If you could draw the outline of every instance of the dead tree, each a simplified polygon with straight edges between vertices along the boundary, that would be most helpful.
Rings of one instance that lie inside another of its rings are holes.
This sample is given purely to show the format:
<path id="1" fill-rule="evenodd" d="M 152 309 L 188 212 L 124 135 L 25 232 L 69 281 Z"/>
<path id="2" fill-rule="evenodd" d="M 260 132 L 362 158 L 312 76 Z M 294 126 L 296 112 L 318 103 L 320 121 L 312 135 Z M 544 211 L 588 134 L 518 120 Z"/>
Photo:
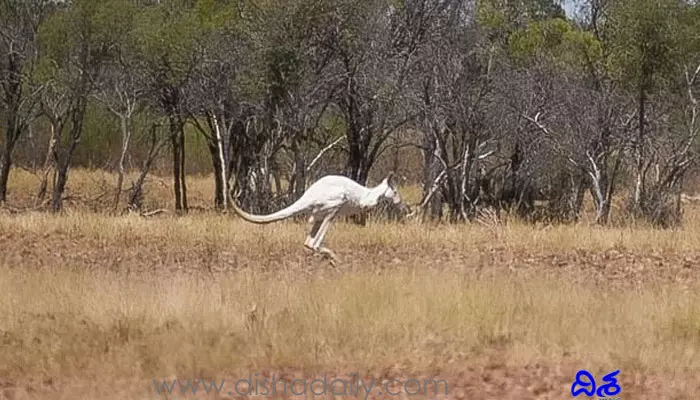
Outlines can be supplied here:
<path id="1" fill-rule="evenodd" d="M 121 136 L 121 145 L 117 163 L 117 178 L 114 201 L 114 211 L 118 208 L 119 203 L 122 192 L 125 171 L 124 164 L 133 132 L 133 116 L 143 108 L 144 103 L 145 87 L 139 76 L 139 72 L 134 65 L 125 60 L 124 57 L 118 57 L 118 61 L 107 64 L 100 80 L 96 85 L 94 97 L 103 105 L 118 119 Z"/>
<path id="2" fill-rule="evenodd" d="M 649 221 L 654 225 L 665 228 L 676 226 L 681 222 L 681 198 L 684 178 L 687 172 L 695 163 L 697 159 L 696 143 L 700 132 L 700 111 L 698 103 L 698 95 L 700 84 L 700 63 L 695 67 L 685 66 L 680 92 L 676 95 L 666 94 L 663 99 L 654 100 L 654 96 L 650 96 L 649 115 L 654 115 L 654 108 L 663 108 L 657 113 L 656 123 L 647 126 L 654 134 L 649 147 L 651 151 L 647 162 L 650 166 L 651 176 L 638 202 L 631 203 L 632 211 Z M 674 125 L 674 119 L 682 122 Z"/>
<path id="3" fill-rule="evenodd" d="M 561 157 L 571 166 L 586 176 L 589 182 L 596 209 L 596 224 L 606 224 L 609 217 L 611 204 L 624 156 L 624 148 L 631 133 L 635 114 L 624 100 L 624 96 L 615 93 L 609 88 L 589 89 L 585 81 L 574 78 L 557 79 L 551 76 L 547 78 L 553 83 L 542 94 L 540 110 L 534 116 L 524 115 L 527 120 L 536 127 L 556 152 Z M 538 79 L 545 79 L 540 74 Z"/>
<path id="4" fill-rule="evenodd" d="M 447 8 L 441 17 L 439 34 L 425 45 L 422 78 L 420 85 L 420 108 L 424 126 L 423 153 L 426 161 L 423 186 L 425 207 L 431 203 L 432 214 L 440 213 L 440 202 L 444 200 L 450 208 L 450 221 L 471 220 L 475 215 L 477 206 L 483 199 L 481 180 L 488 172 L 487 160 L 496 152 L 495 144 L 489 122 L 489 116 L 492 99 L 492 55 L 481 48 L 482 39 L 477 28 L 463 19 L 460 7 Z"/>

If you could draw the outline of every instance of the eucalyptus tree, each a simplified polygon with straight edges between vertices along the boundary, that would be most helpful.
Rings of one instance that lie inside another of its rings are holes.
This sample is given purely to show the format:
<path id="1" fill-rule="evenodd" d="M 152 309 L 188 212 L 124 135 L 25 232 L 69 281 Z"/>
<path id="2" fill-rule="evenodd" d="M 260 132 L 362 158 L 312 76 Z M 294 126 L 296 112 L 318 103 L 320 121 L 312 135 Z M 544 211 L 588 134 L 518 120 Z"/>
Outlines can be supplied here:
<path id="1" fill-rule="evenodd" d="M 196 41 L 197 51 L 200 55 L 200 61 L 193 70 L 192 76 L 186 87 L 186 108 L 189 120 L 204 137 L 207 143 L 212 159 L 215 187 L 214 200 L 217 209 L 227 209 L 230 199 L 230 178 L 236 164 L 234 160 L 236 154 L 246 154 L 245 143 L 239 143 L 245 138 L 244 91 L 241 82 L 248 66 L 250 47 L 246 41 L 242 29 L 238 7 L 234 2 L 223 2 L 199 1 L 197 5 L 199 17 L 198 21 L 200 33 Z"/>
<path id="2" fill-rule="evenodd" d="M 274 160 L 274 181 L 279 182 L 281 169 L 286 169 L 289 184 L 285 194 L 281 191 L 280 184 L 276 184 L 277 194 L 288 204 L 303 194 L 308 179 L 312 178 L 324 154 L 338 144 L 342 136 L 329 136 L 331 130 L 324 128 L 333 117 L 331 106 L 334 94 L 340 90 L 338 73 L 332 67 L 334 52 L 326 46 L 335 28 L 329 21 L 335 10 L 335 1 L 325 1 L 311 3 L 299 0 L 280 3 L 271 1 L 258 9 L 257 19 L 251 19 L 259 29 L 251 29 L 254 33 L 254 44 L 265 95 L 261 104 L 262 118 L 271 134 L 268 140 L 257 147 L 257 164 L 261 166 L 270 165 L 269 160 Z M 270 168 L 262 168 L 257 175 L 265 181 L 269 181 Z"/>
<path id="3" fill-rule="evenodd" d="M 175 203 L 176 212 L 187 212 L 188 208 L 185 163 L 185 126 L 188 115 L 186 107 L 186 89 L 193 77 L 195 69 L 201 61 L 201 54 L 198 50 L 197 39 L 201 32 L 201 26 L 198 22 L 199 3 L 186 0 L 173 0 L 165 2 L 159 2 L 144 4 L 136 17 L 135 33 L 140 38 L 136 43 L 136 51 L 143 63 L 148 90 L 151 97 L 150 102 L 167 120 L 172 156 Z"/>
<path id="4" fill-rule="evenodd" d="M 652 115 L 657 111 L 662 111 L 650 102 L 651 97 L 679 75 L 679 51 L 683 42 L 691 38 L 680 34 L 685 6 L 683 0 L 642 0 L 638 1 L 616 0 L 605 4 L 605 18 L 598 28 L 604 31 L 615 78 L 627 86 L 637 100 L 636 133 L 631 142 L 630 152 L 634 162 L 634 192 L 631 203 L 633 210 L 638 213 L 643 212 L 648 186 L 648 175 L 654 164 L 655 139 L 661 138 L 654 131 L 653 124 L 658 115 Z"/>
<path id="5" fill-rule="evenodd" d="M 122 191 L 125 172 L 125 161 L 134 129 L 134 118 L 144 109 L 147 92 L 144 76 L 144 69 L 141 61 L 136 55 L 134 41 L 138 39 L 134 36 L 135 27 L 133 21 L 138 9 L 133 2 L 127 0 L 113 0 L 109 5 L 109 13 L 113 20 L 118 21 L 119 28 L 118 35 L 113 40 L 114 50 L 110 53 L 110 57 L 101 64 L 101 72 L 96 82 L 93 97 L 118 119 L 121 138 L 121 144 L 116 167 L 117 177 L 114 201 L 114 210 L 118 207 Z"/>
<path id="6" fill-rule="evenodd" d="M 635 146 L 637 174 L 635 189 L 639 188 L 641 179 L 641 198 L 636 197 L 640 192 L 636 189 L 632 204 L 634 211 L 655 224 L 664 227 L 675 226 L 681 222 L 681 194 L 686 173 L 693 167 L 697 166 L 699 125 L 698 120 L 698 96 L 700 85 L 700 38 L 697 34 L 700 29 L 700 3 L 679 1 L 668 4 L 654 4 L 668 12 L 668 21 L 661 21 L 661 32 L 655 39 L 658 45 L 665 46 L 663 50 L 650 50 L 646 52 L 666 57 L 659 61 L 650 62 L 650 70 L 642 70 L 649 73 L 648 82 L 639 75 L 631 75 L 637 78 L 635 88 L 640 88 L 642 83 L 649 82 L 650 92 L 647 97 L 648 116 L 645 120 L 644 129 L 647 140 L 641 141 L 648 146 L 640 150 Z M 639 165 L 646 163 L 645 168 L 639 174 Z M 641 153 L 643 160 L 638 161 Z"/>
<path id="7" fill-rule="evenodd" d="M 117 0 L 97 2 L 93 0 L 74 0 L 69 2 L 61 2 L 56 10 L 40 28 L 39 33 L 42 53 L 43 75 L 45 82 L 53 87 L 54 99 L 58 98 L 62 100 L 52 104 L 62 104 L 52 109 L 55 119 L 61 121 L 56 127 L 53 155 L 56 168 L 53 181 L 51 209 L 55 212 L 62 210 L 64 192 L 73 155 L 80 141 L 83 131 L 83 123 L 90 95 L 99 79 L 102 63 L 110 57 L 115 48 L 116 39 L 124 33 L 125 26 L 121 20 L 114 17 L 114 11 L 121 6 L 121 1 Z"/>

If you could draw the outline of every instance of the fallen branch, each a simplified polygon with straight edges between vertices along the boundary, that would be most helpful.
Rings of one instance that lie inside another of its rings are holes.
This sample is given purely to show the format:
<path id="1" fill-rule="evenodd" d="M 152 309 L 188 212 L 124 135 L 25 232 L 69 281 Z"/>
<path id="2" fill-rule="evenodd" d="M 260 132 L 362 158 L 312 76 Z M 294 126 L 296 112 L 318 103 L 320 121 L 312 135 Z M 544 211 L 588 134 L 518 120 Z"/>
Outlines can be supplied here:
<path id="1" fill-rule="evenodd" d="M 163 213 L 167 213 L 168 211 L 165 209 L 158 209 L 156 210 L 155 210 L 147 212 L 141 212 L 140 215 L 142 217 L 149 217 Z"/>

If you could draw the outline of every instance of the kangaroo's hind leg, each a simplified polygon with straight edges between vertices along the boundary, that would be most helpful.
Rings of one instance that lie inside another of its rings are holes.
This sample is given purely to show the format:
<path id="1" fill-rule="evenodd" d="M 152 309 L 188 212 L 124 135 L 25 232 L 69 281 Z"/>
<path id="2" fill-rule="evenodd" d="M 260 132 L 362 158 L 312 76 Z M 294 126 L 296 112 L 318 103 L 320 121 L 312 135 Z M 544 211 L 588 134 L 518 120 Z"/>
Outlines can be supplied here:
<path id="1" fill-rule="evenodd" d="M 333 211 L 324 218 L 317 235 L 313 243 L 314 249 L 325 256 L 329 258 L 332 265 L 335 266 L 339 260 L 335 253 L 329 249 L 321 245 L 337 213 L 337 210 Z"/>
<path id="2" fill-rule="evenodd" d="M 305 240 L 304 246 L 313 251 L 317 251 L 314 247 L 315 238 L 318 236 L 321 227 L 324 220 L 316 218 L 313 214 L 309 219 L 309 221 L 312 225 L 311 229 Z"/>

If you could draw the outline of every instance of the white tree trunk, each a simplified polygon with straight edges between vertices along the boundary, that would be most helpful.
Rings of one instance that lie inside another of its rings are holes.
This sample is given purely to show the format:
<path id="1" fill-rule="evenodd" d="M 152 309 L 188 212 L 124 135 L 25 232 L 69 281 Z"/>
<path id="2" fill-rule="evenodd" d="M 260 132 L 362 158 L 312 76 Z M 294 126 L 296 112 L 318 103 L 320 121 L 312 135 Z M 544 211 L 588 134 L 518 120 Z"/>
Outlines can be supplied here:
<path id="1" fill-rule="evenodd" d="M 129 126 L 129 116 L 125 115 L 119 115 L 120 122 L 122 133 L 122 144 L 119 161 L 117 167 L 117 178 L 116 191 L 114 205 L 114 209 L 117 209 L 122 191 L 125 172 L 124 163 L 130 140 L 131 132 Z"/>
<path id="2" fill-rule="evenodd" d="M 220 193 L 222 200 L 223 198 L 222 208 L 227 210 L 229 203 L 229 199 L 228 180 L 226 176 L 227 168 L 225 160 L 224 152 L 223 137 L 221 132 L 221 128 L 218 120 L 213 113 L 212 118 L 215 132 L 216 142 L 221 169 L 220 173 L 221 175 L 221 189 L 223 193 Z"/>

